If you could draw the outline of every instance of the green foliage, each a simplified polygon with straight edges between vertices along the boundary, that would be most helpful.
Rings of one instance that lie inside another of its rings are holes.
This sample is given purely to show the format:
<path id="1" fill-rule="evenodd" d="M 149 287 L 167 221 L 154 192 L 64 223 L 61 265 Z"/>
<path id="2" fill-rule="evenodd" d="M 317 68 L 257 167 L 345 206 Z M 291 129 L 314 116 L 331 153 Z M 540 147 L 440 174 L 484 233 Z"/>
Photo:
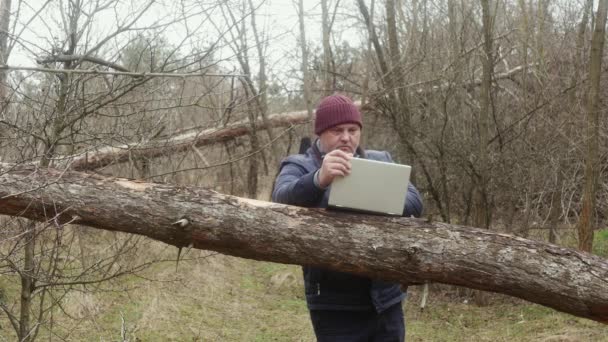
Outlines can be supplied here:
<path id="1" fill-rule="evenodd" d="M 599 256 L 606 257 L 608 257 L 608 229 L 602 229 L 604 230 L 599 230 L 595 231 L 594 236 L 593 249 L 593 253 Z"/>

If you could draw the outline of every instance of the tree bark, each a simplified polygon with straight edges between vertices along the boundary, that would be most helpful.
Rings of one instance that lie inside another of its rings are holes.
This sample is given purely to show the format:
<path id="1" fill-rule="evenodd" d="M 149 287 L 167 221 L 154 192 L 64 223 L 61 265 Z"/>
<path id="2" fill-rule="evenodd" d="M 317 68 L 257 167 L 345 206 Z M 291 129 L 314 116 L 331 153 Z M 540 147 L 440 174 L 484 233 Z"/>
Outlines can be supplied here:
<path id="1" fill-rule="evenodd" d="M 19 216 L 41 221 L 54 220 L 59 223 L 68 222 L 108 230 L 144 235 L 178 247 L 189 246 L 246 258 L 292 264 L 311 265 L 409 284 L 436 282 L 507 294 L 585 318 L 608 323 L 608 262 L 596 256 L 537 241 L 465 227 L 415 219 L 351 214 L 318 209 L 309 209 L 235 197 L 200 188 L 141 182 L 76 172 L 10 166 L 3 164 L 0 179 L 0 214 Z M 188 222 L 184 227 L 176 222 L 184 218 Z"/>

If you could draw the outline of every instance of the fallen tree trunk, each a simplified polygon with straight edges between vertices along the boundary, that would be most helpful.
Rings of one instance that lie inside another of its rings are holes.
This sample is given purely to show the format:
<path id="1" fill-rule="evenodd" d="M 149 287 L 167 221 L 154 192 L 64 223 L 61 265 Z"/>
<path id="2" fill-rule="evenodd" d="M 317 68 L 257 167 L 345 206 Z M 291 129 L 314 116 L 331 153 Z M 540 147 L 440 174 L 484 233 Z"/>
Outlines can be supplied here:
<path id="1" fill-rule="evenodd" d="M 578 316 L 608 324 L 608 261 L 595 256 L 541 242 L 470 228 L 417 219 L 349 214 L 318 209 L 307 209 L 229 196 L 201 188 L 140 182 L 69 171 L 10 168 L 4 165 L 0 181 L 0 214 L 20 216 L 40 221 L 70 222 L 102 229 L 144 235 L 178 247 L 189 246 L 246 258 L 292 264 L 313 265 L 411 284 L 436 282 L 507 294 Z"/>
<path id="2" fill-rule="evenodd" d="M 224 142 L 249 134 L 251 130 L 251 123 L 247 120 L 233 123 L 221 128 L 212 128 L 199 131 L 193 131 L 177 135 L 167 139 L 150 141 L 145 143 L 136 143 L 117 146 L 107 146 L 76 156 L 64 156 L 56 159 L 69 161 L 69 169 L 81 171 L 98 169 L 109 165 L 121 163 L 138 158 L 155 158 L 185 151 L 197 147 Z M 265 129 L 269 127 L 287 127 L 304 123 L 309 121 L 307 112 L 303 111 L 286 114 L 277 114 L 269 116 L 265 122 L 260 120 L 256 125 L 256 130 Z"/>

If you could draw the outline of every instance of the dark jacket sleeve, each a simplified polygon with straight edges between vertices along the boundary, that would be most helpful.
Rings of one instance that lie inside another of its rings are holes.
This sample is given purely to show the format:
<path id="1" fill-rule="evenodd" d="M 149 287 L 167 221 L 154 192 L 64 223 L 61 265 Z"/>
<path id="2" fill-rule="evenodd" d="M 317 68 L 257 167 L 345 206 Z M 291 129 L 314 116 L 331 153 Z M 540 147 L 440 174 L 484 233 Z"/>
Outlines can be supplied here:
<path id="1" fill-rule="evenodd" d="M 416 217 L 421 217 L 423 209 L 423 205 L 421 196 L 415 186 L 410 182 L 408 186 L 406 201 L 404 209 L 402 216 L 409 217 L 413 216 Z"/>
<path id="2" fill-rule="evenodd" d="M 302 166 L 292 162 L 288 159 L 282 163 L 280 171 L 275 182 L 274 190 L 272 194 L 272 199 L 274 202 L 307 207 L 314 206 L 319 202 L 323 195 L 325 190 L 315 186 L 313 178 L 316 170 L 309 172 Z"/>
<path id="3" fill-rule="evenodd" d="M 402 216 L 409 217 L 413 216 L 416 217 L 421 217 L 423 211 L 423 207 L 422 198 L 420 194 L 414 185 L 410 182 L 408 185 L 408 189 L 403 213 L 402 212 Z M 388 161 L 393 162 L 392 158 L 388 152 L 385 152 Z"/>

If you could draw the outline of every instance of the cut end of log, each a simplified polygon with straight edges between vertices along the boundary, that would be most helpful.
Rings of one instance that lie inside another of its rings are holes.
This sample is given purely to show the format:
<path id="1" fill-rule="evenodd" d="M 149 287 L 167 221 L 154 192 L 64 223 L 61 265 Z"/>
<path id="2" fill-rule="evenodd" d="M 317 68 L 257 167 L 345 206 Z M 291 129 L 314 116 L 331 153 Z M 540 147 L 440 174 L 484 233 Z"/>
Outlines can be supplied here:
<path id="1" fill-rule="evenodd" d="M 136 191 L 144 191 L 151 186 L 147 183 L 141 183 L 133 181 L 125 180 L 119 180 L 115 183 L 125 188 Z"/>
<path id="2" fill-rule="evenodd" d="M 257 207 L 266 208 L 272 207 L 275 203 L 264 201 L 257 200 L 253 199 L 243 198 L 238 198 L 239 197 L 236 198 L 239 203 L 242 203 L 250 205 Z"/>

